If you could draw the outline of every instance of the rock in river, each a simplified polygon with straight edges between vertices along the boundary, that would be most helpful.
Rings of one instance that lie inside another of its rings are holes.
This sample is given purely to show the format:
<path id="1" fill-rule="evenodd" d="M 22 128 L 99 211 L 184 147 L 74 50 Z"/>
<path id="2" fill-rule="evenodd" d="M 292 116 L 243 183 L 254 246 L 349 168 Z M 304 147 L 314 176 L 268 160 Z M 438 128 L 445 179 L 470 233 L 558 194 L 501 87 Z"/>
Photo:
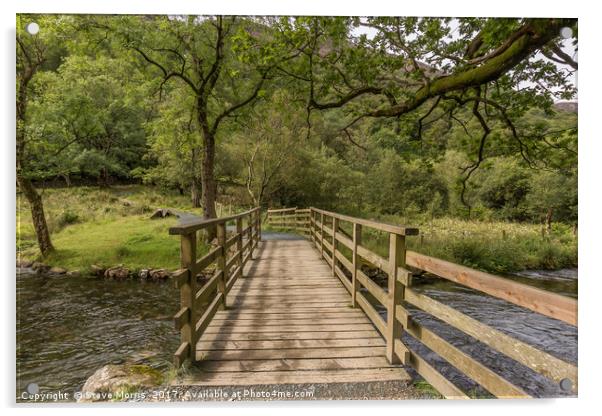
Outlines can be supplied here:
<path id="1" fill-rule="evenodd" d="M 77 402 L 105 401 L 107 400 L 120 399 L 119 392 L 129 392 L 144 388 L 154 387 L 161 384 L 163 377 L 159 371 L 145 365 L 123 364 L 120 365 L 110 364 L 99 369 L 91 376 L 86 381 L 81 391 L 81 395 Z"/>

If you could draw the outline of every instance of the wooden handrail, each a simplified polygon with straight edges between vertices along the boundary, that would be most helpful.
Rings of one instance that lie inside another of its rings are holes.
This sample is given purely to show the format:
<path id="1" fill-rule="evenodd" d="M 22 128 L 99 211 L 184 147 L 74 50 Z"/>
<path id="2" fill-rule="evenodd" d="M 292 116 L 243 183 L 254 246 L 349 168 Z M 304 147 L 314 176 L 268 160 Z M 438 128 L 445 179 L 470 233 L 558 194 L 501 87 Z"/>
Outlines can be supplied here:
<path id="1" fill-rule="evenodd" d="M 370 227 L 378 230 L 401 235 L 418 235 L 418 228 L 401 226 L 370 220 L 363 219 L 328 211 L 310 207 L 311 210 L 329 217 L 338 219 L 344 221 Z"/>
<path id="2" fill-rule="evenodd" d="M 207 228 L 211 226 L 217 225 L 235 220 L 241 218 L 248 216 L 255 212 L 259 212 L 260 208 L 261 207 L 257 207 L 239 214 L 234 215 L 230 216 L 211 219 L 201 219 L 184 224 L 180 224 L 173 226 L 169 228 L 169 235 L 179 235 L 188 234 L 192 232 Z"/>
<path id="3" fill-rule="evenodd" d="M 577 301 L 574 299 L 500 277 L 436 258 L 411 251 L 407 251 L 407 265 L 423 270 L 459 284 L 472 288 L 497 298 L 505 300 L 514 304 L 553 318 L 558 319 L 575 326 L 577 325 Z"/>
<path id="4" fill-rule="evenodd" d="M 227 296 L 238 277 L 242 276 L 245 264 L 250 259 L 261 238 L 261 227 L 260 208 L 257 207 L 239 214 L 210 220 L 201 220 L 186 224 L 170 227 L 169 234 L 181 236 L 181 268 L 174 273 L 174 282 L 180 293 L 181 307 L 174 317 L 174 323 L 181 335 L 181 343 L 174 355 L 174 364 L 178 369 L 185 360 L 196 361 L 195 346 L 205 330 L 219 309 L 227 307 Z M 199 259 L 197 259 L 197 231 L 216 225 L 218 245 Z M 196 276 L 215 262 L 216 269 L 212 277 L 199 289 Z M 236 231 L 229 239 L 226 234 L 226 224 L 230 221 L 236 221 Z M 242 221 L 247 219 L 247 227 L 243 227 Z M 232 247 L 236 248 L 230 256 Z M 245 236 L 247 241 L 243 243 Z"/>
<path id="5" fill-rule="evenodd" d="M 464 393 L 416 353 L 405 346 L 395 325 L 400 324 L 402 329 L 435 352 L 459 370 L 498 397 L 529 397 L 526 393 L 413 319 L 401 302 L 406 302 L 437 318 L 550 379 L 559 382 L 565 379 L 571 380 L 575 392 L 577 387 L 577 367 L 499 331 L 431 298 L 412 289 L 412 274 L 405 265 L 431 273 L 443 278 L 573 325 L 577 325 L 577 304 L 576 300 L 504 278 L 405 249 L 404 236 L 418 234 L 417 228 L 405 227 L 352 217 L 311 207 L 308 223 L 309 238 L 351 295 L 353 307 L 360 307 L 383 336 L 387 344 L 387 357 L 392 363 L 396 359 L 411 366 L 442 394 L 450 398 L 469 398 Z M 389 257 L 384 258 L 362 245 L 362 230 L 364 226 L 390 233 Z M 374 282 L 359 269 L 360 262 L 368 263 L 394 277 L 388 279 L 387 291 Z M 383 319 L 364 294 L 359 291 L 363 287 L 378 302 L 387 308 L 387 319 Z M 352 236 L 339 227 L 341 221 L 352 223 Z M 350 260 L 341 252 L 339 245 L 352 252 Z"/>

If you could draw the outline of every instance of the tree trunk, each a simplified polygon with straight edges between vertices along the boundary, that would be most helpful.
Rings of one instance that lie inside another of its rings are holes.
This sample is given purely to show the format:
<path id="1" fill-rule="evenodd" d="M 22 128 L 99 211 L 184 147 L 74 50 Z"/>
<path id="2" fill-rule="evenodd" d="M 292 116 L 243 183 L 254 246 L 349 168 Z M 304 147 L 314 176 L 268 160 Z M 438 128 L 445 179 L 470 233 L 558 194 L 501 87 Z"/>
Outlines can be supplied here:
<path id="1" fill-rule="evenodd" d="M 201 196 L 199 192 L 198 181 L 197 177 L 198 177 L 197 171 L 198 149 L 194 146 L 191 151 L 191 168 L 192 172 L 191 191 L 191 197 L 192 207 L 195 208 L 201 207 Z"/>
<path id="2" fill-rule="evenodd" d="M 199 191 L 198 184 L 196 178 L 193 178 L 191 184 L 191 197 L 192 207 L 195 208 L 201 207 L 201 196 Z"/>
<path id="3" fill-rule="evenodd" d="M 553 215 L 553 208 L 548 208 L 545 221 L 546 223 L 546 228 L 548 232 L 548 234 L 551 230 L 552 226 L 551 227 Z"/>
<path id="4" fill-rule="evenodd" d="M 45 217 L 42 199 L 35 189 L 30 180 L 19 175 L 18 174 L 17 179 L 19 187 L 29 202 L 35 231 L 40 251 L 43 256 L 46 256 L 54 250 L 50 237 Z"/>
<path id="5" fill-rule="evenodd" d="M 217 184 L 214 175 L 215 153 L 215 137 L 207 131 L 204 131 L 203 138 L 204 140 L 203 157 L 201 161 L 201 183 L 203 215 L 205 219 L 217 218 L 215 207 L 217 192 Z M 206 236 L 208 242 L 212 241 L 216 236 L 216 227 L 209 227 Z"/>

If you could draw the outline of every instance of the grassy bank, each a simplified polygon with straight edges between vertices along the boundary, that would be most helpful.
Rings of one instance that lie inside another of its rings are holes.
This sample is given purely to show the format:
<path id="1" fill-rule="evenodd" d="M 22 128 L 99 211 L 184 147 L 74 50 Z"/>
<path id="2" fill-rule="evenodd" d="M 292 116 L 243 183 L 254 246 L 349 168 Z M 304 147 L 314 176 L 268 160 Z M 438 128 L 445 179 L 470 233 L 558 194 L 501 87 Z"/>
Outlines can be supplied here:
<path id="1" fill-rule="evenodd" d="M 188 197 L 173 193 L 167 193 L 151 187 L 132 185 L 101 189 L 94 187 L 79 187 L 41 190 L 48 224 L 56 251 L 42 262 L 74 270 L 86 271 L 93 264 L 107 267 L 121 264 L 131 269 L 150 268 L 177 268 L 179 261 L 179 237 L 168 235 L 168 228 L 177 221 L 173 218 L 150 220 L 151 214 L 158 208 L 176 208 L 201 214 L 200 209 L 191 209 Z M 22 196 L 17 195 L 17 250 L 25 259 L 40 260 L 28 203 Z M 200 251 L 205 248 L 201 244 Z"/>
<path id="2" fill-rule="evenodd" d="M 168 235 L 167 229 L 177 221 L 173 218 L 149 220 L 154 209 L 169 207 L 200 214 L 200 209 L 191 209 L 188 196 L 139 185 L 130 185 L 101 189 L 94 187 L 80 187 L 42 190 L 47 220 L 56 251 L 43 262 L 73 270 L 85 271 L 93 264 L 108 266 L 120 264 L 132 269 L 147 268 L 177 268 L 179 260 L 179 238 Z M 505 273 L 528 269 L 556 269 L 577 266 L 577 239 L 569 225 L 554 223 L 551 232 L 542 236 L 541 225 L 520 223 L 468 221 L 448 218 L 437 218 L 428 221 L 390 216 L 378 218 L 384 222 L 417 226 L 422 236 L 407 237 L 409 249 L 493 273 Z M 40 260 L 28 204 L 22 196 L 17 195 L 17 249 L 25 259 Z M 386 255 L 388 248 L 387 236 L 365 228 L 363 240 L 367 247 L 382 255 Z M 199 251 L 207 250 L 204 244 L 199 244 Z"/>
<path id="3" fill-rule="evenodd" d="M 542 227 L 538 224 L 499 222 L 476 222 L 447 218 L 441 218 L 423 222 L 390 216 L 380 219 L 385 222 L 415 226 L 420 229 L 421 236 L 406 237 L 409 249 L 471 267 L 495 273 L 506 273 L 529 269 L 546 269 L 550 270 L 577 266 L 577 238 L 573 233 L 571 226 L 563 224 L 554 224 L 551 231 L 542 236 Z M 388 240 L 378 232 L 364 232 L 364 244 L 384 256 L 388 249 Z"/>

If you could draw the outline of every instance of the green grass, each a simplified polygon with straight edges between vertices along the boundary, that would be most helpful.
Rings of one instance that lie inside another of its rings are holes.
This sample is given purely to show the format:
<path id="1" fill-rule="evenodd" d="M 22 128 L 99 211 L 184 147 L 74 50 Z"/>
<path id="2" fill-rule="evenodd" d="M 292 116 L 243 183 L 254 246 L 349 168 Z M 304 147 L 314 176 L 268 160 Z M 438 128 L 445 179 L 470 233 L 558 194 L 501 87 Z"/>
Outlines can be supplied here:
<path id="1" fill-rule="evenodd" d="M 404 224 L 419 228 L 422 238 L 418 236 L 406 237 L 408 248 L 425 254 L 493 273 L 507 273 L 530 269 L 546 269 L 551 270 L 570 267 L 577 267 L 577 237 L 573 235 L 571 227 L 565 224 L 553 224 L 551 232 L 542 237 L 541 224 L 471 221 L 449 218 L 441 218 L 424 222 L 407 220 L 399 217 L 388 216 L 380 219 L 381 221 L 396 224 Z M 388 236 L 384 233 L 365 228 L 363 232 L 363 245 L 381 255 L 386 257 L 388 249 Z M 352 229 L 348 226 L 346 231 L 350 233 Z"/>
<path id="2" fill-rule="evenodd" d="M 42 190 L 47 221 L 56 251 L 46 258 L 41 260 L 38 250 L 28 204 L 20 194 L 17 200 L 17 249 L 23 258 L 42 261 L 47 264 L 84 272 L 94 264 L 106 267 L 122 264 L 133 270 L 150 267 L 176 269 L 179 264 L 179 237 L 168 235 L 168 228 L 177 222 L 175 218 L 149 220 L 150 216 L 155 209 L 168 207 L 180 209 L 201 214 L 200 209 L 192 209 L 187 196 L 182 196 L 176 193 L 166 193 L 150 187 L 131 185 L 101 189 L 93 187 L 80 187 Z M 204 244 L 199 244 L 199 255 L 206 249 Z"/>

